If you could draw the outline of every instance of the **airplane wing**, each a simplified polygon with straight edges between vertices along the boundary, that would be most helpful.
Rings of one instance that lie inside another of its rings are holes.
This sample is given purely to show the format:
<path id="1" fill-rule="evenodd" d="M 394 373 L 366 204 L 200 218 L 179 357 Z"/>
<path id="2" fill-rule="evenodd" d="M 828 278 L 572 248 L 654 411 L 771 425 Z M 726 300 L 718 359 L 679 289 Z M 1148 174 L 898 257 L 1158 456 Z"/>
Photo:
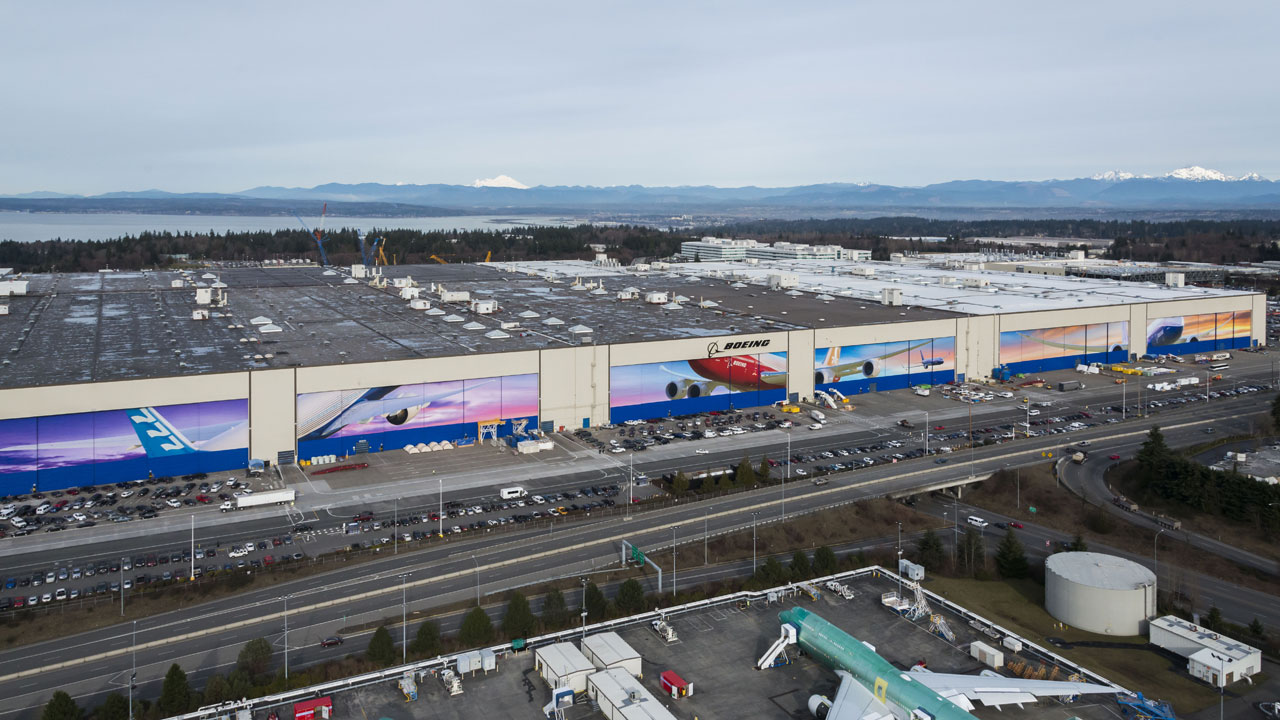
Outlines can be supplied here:
<path id="1" fill-rule="evenodd" d="M 1040 697 L 1073 697 L 1081 694 L 1116 693 L 1121 691 L 1113 687 L 1089 683 L 1010 678 L 999 676 L 914 672 L 910 675 L 915 680 L 962 706 L 958 696 L 963 696 L 967 700 L 997 707 L 1008 704 L 1021 704 L 1034 702 Z"/>
<path id="2" fill-rule="evenodd" d="M 837 669 L 836 673 L 841 679 L 840 685 L 826 716 L 826 720 L 891 720 L 893 716 L 889 708 L 870 691 L 845 671 Z"/>
<path id="3" fill-rule="evenodd" d="M 436 392 L 388 398 L 387 396 L 399 386 L 393 386 L 371 389 L 346 407 L 334 418 L 301 438 L 305 440 L 325 438 L 335 433 L 348 425 L 366 423 L 379 416 L 391 415 L 403 411 L 416 411 L 438 401 L 495 381 L 491 379 L 483 382 L 466 385 L 459 383 L 450 383 L 448 388 Z"/>
<path id="4" fill-rule="evenodd" d="M 864 371 L 864 366 L 868 360 L 887 360 L 930 344 L 932 339 L 913 344 L 870 358 L 865 357 L 851 362 L 843 362 L 832 365 L 825 365 L 816 369 L 831 371 L 831 375 L 836 378 L 842 378 L 852 375 L 862 375 Z"/>
<path id="5" fill-rule="evenodd" d="M 701 376 L 681 373 L 672 370 L 663 365 L 661 369 L 665 372 L 678 378 L 683 382 L 687 384 L 697 384 L 705 387 L 707 396 L 711 394 L 715 388 L 722 387 L 732 392 L 736 389 L 731 384 L 716 380 L 707 379 Z"/>

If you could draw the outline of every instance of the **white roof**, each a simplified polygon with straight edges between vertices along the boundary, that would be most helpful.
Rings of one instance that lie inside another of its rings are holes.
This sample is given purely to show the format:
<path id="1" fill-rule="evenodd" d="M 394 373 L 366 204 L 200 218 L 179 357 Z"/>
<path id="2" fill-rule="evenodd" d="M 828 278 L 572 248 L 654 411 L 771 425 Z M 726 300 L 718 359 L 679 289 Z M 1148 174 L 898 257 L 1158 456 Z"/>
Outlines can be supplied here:
<path id="1" fill-rule="evenodd" d="M 1046 568 L 1067 580 L 1091 587 L 1112 590 L 1129 590 L 1147 586 L 1154 586 L 1156 578 L 1150 570 L 1134 562 L 1116 556 L 1090 552 L 1064 552 L 1049 556 L 1046 560 Z"/>
<path id="2" fill-rule="evenodd" d="M 557 677 L 563 677 L 580 672 L 591 672 L 595 670 L 594 666 L 573 643 L 561 642 L 535 649 L 535 654 L 546 667 Z"/>
<path id="3" fill-rule="evenodd" d="M 615 632 L 603 632 L 588 636 L 582 642 L 584 650 L 589 650 L 604 666 L 608 667 L 623 661 L 641 658 L 640 654 L 627 643 Z"/>
<path id="4" fill-rule="evenodd" d="M 588 684 L 596 688 L 599 696 L 605 698 L 610 705 L 617 709 L 618 714 L 627 720 L 676 720 L 675 716 L 662 705 L 640 682 L 624 669 L 614 668 L 592 674 L 587 679 Z"/>
<path id="5" fill-rule="evenodd" d="M 1205 665 L 1213 666 L 1217 662 L 1211 659 L 1205 661 L 1198 657 L 1202 653 L 1216 653 L 1226 656 L 1232 660 L 1243 660 L 1251 655 L 1260 653 L 1259 649 L 1207 629 L 1175 616 L 1167 615 L 1152 620 L 1151 625 L 1186 639 L 1203 648 L 1187 657 L 1202 661 Z"/>

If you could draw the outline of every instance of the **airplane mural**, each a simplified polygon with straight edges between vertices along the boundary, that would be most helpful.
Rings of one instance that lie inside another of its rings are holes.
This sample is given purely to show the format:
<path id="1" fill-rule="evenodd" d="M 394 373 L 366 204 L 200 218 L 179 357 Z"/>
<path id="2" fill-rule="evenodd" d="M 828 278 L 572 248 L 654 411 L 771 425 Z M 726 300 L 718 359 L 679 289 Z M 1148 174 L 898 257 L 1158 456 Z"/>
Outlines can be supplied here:
<path id="1" fill-rule="evenodd" d="M 848 380 L 869 379 L 881 376 L 949 370 L 954 368 L 954 338 L 946 337 L 910 341 L 823 348 L 815 349 L 814 383 L 819 386 Z"/>
<path id="2" fill-rule="evenodd" d="M 1125 352 L 1129 343 L 1127 321 L 1011 331 L 1004 331 L 999 334 L 1000 352 L 1000 363 L 1014 363 L 1053 358 L 1065 358 L 1111 352 Z"/>
<path id="3" fill-rule="evenodd" d="M 679 400 L 689 400 L 717 396 L 771 390 L 786 391 L 788 361 L 786 352 L 736 355 L 611 367 L 610 373 L 610 404 L 612 408 Z"/>
<path id="4" fill-rule="evenodd" d="M 536 416 L 538 412 L 538 379 L 536 374 L 520 375 L 299 394 L 297 399 L 298 439 L 300 443 L 333 438 L 375 434 L 401 429 L 442 426 L 501 419 Z"/>
<path id="5" fill-rule="evenodd" d="M 1034 702 L 1041 697 L 1073 698 L 1083 694 L 1113 694 L 1121 691 L 1113 686 L 1089 683 L 1010 678 L 993 673 L 978 675 L 936 673 L 917 666 L 906 672 L 900 670 L 879 655 L 872 646 L 858 640 L 811 611 L 796 607 L 781 612 L 782 636 L 770 651 L 773 656 L 785 644 L 795 643 L 808 655 L 835 672 L 840 680 L 834 699 L 814 694 L 808 701 L 809 711 L 820 720 L 914 720 L 921 717 L 936 720 L 974 720 L 974 702 L 996 707 Z"/>
<path id="6" fill-rule="evenodd" d="M 775 354 L 720 357 L 686 361 L 695 378 L 688 376 L 664 366 L 662 371 L 678 377 L 664 386 L 667 399 L 695 398 L 711 394 L 718 388 L 726 388 L 731 392 L 753 391 L 769 388 L 785 388 L 787 380 L 787 369 L 785 357 Z"/>
<path id="7" fill-rule="evenodd" d="M 1251 311 L 1231 312 L 1156 318 L 1150 321 L 1147 327 L 1146 343 L 1149 349 L 1179 344 L 1251 337 Z"/>

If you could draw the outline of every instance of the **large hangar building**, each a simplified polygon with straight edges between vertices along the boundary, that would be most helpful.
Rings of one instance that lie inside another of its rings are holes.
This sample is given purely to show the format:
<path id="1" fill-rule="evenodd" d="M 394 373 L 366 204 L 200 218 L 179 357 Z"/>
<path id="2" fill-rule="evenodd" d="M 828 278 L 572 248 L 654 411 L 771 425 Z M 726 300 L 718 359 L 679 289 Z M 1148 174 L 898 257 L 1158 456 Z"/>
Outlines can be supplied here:
<path id="1" fill-rule="evenodd" d="M 499 422 L 499 434 L 522 424 L 549 430 L 811 398 L 815 390 L 834 387 L 847 395 L 990 376 L 997 367 L 1028 373 L 1155 352 L 1192 353 L 1265 343 L 1265 296 L 1258 293 L 992 271 L 971 263 L 955 268 L 829 259 L 759 260 L 621 266 L 608 262 L 539 262 L 382 267 L 384 286 L 346 268 L 284 267 L 23 276 L 1 289 L 9 314 L 0 316 L 0 494 L 244 467 L 250 457 L 283 463 L 313 456 L 399 448 L 411 443 L 476 438 L 480 425 Z"/>

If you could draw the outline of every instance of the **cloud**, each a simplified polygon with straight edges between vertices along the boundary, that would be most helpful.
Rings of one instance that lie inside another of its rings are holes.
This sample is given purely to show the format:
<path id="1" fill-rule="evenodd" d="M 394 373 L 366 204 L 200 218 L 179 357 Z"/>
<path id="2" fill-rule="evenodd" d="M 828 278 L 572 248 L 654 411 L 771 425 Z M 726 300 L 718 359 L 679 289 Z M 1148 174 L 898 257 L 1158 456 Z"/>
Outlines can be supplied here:
<path id="1" fill-rule="evenodd" d="M 505 174 L 491 178 L 474 180 L 473 187 L 496 187 L 522 189 L 527 189 L 530 187 Z"/>

